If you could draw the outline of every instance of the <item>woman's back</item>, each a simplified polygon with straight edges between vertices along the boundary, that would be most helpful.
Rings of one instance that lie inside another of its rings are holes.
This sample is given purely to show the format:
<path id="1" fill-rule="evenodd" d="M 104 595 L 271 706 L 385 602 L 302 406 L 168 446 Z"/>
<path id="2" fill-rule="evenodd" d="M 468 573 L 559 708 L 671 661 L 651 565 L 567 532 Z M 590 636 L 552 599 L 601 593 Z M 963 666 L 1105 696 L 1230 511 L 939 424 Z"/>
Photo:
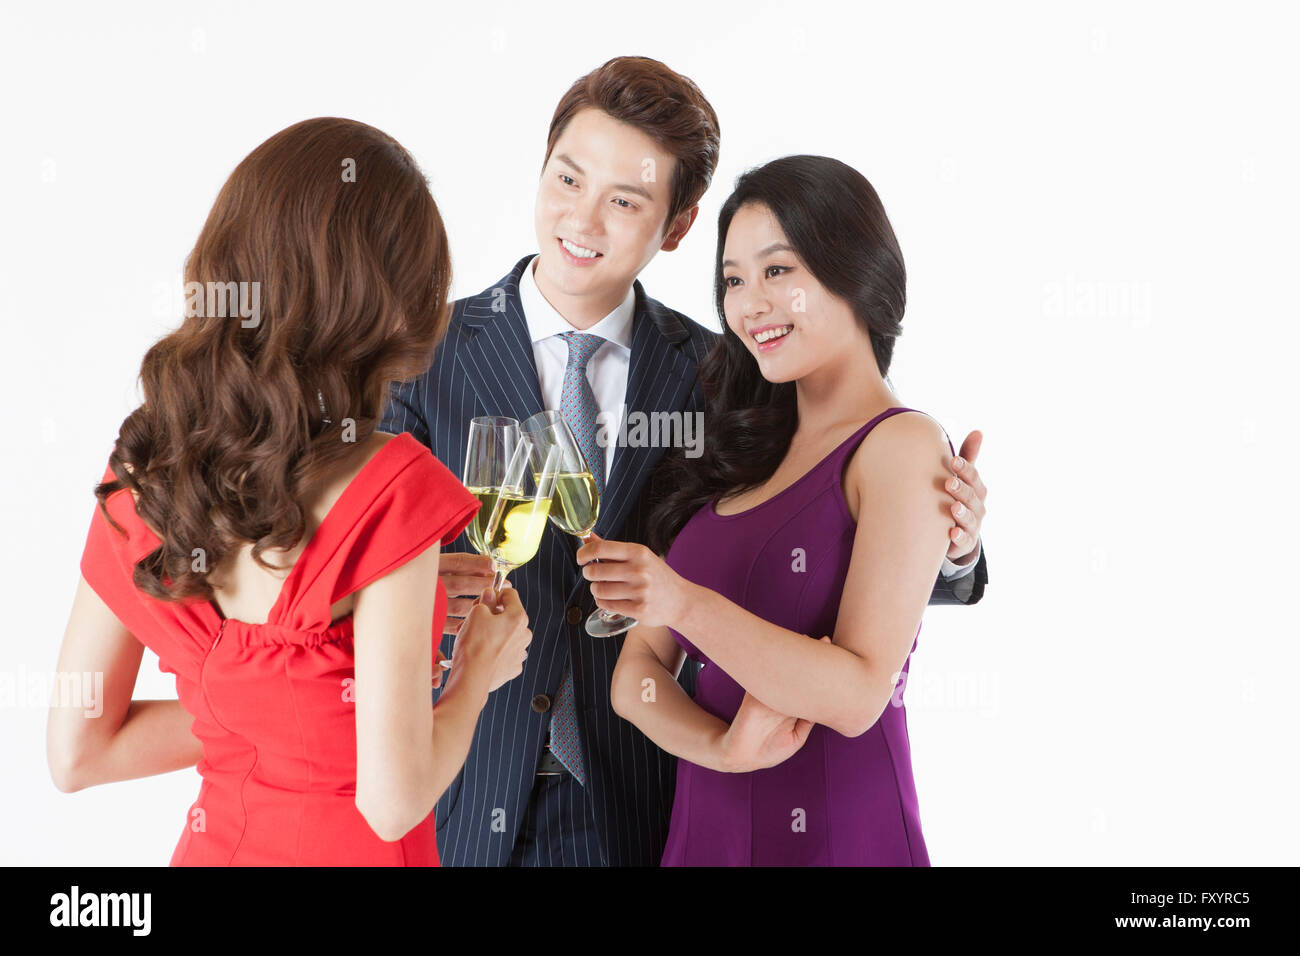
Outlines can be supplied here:
<path id="1" fill-rule="evenodd" d="M 302 540 L 290 551 L 264 551 L 263 558 L 269 563 L 285 569 L 277 572 L 263 567 L 252 558 L 253 543 L 247 542 L 229 554 L 208 577 L 215 592 L 214 600 L 224 617 L 250 623 L 265 623 L 278 599 L 286 577 L 319 527 L 348 486 L 384 446 L 396 436 L 375 431 L 365 443 L 359 443 L 354 457 L 338 463 L 311 488 L 301 498 L 306 524 Z M 353 611 L 354 595 L 349 594 L 331 607 L 330 620 L 336 621 Z"/>
<path id="2" fill-rule="evenodd" d="M 355 593 L 438 542 L 454 540 L 473 515 L 478 503 L 431 453 L 409 434 L 375 440 L 346 483 L 346 470 L 325 483 L 310 510 L 320 518 L 284 579 L 272 587 L 235 563 L 227 577 L 240 582 L 225 605 L 209 601 L 164 602 L 142 594 L 130 581 L 134 562 L 157 545 L 157 539 L 136 514 L 129 494 L 110 495 L 109 512 L 130 534 L 125 540 L 109 527 L 96 508 L 82 562 L 82 574 L 134 635 L 158 655 L 161 669 L 176 674 L 179 701 L 194 717 L 192 732 L 203 744 L 200 791 L 171 862 L 175 865 L 437 865 L 432 814 L 397 842 L 380 841 L 356 807 L 356 740 L 352 618 L 345 609 Z M 429 582 L 438 591 L 429 645 L 431 658 L 445 618 L 447 596 L 440 582 Z M 238 608 L 257 620 L 247 621 L 222 612 Z M 255 603 L 275 591 L 271 605 Z"/>

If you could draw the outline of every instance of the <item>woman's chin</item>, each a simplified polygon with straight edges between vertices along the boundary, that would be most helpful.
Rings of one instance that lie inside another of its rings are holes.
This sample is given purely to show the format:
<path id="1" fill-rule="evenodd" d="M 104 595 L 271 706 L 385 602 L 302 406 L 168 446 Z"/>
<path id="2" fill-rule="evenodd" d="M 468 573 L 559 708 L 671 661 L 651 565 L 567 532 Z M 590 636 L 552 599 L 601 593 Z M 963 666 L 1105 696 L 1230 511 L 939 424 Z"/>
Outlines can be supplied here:
<path id="1" fill-rule="evenodd" d="M 791 364 L 785 361 L 775 360 L 761 353 L 756 353 L 751 350 L 750 354 L 752 359 L 756 362 L 759 372 L 765 380 L 772 384 L 778 384 L 792 380 L 798 376 L 791 373 Z"/>
<path id="2" fill-rule="evenodd" d="M 759 367 L 760 373 L 766 381 L 772 384 L 779 384 L 796 380 L 799 376 L 779 367 L 774 368 L 766 365 L 760 362 Z"/>

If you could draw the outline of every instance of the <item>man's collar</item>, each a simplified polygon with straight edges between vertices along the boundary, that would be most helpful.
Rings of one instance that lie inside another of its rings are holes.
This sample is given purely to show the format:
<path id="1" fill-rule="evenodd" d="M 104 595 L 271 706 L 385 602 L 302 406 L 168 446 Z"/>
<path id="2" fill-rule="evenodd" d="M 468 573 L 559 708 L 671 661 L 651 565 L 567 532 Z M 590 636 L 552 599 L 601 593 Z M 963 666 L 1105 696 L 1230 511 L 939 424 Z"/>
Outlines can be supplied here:
<path id="1" fill-rule="evenodd" d="M 534 342 L 556 335 L 578 330 L 567 321 L 548 301 L 537 286 L 534 275 L 534 269 L 537 259 L 535 255 L 525 266 L 519 280 L 518 287 L 521 305 L 528 328 L 529 339 Z M 599 336 L 627 350 L 631 348 L 633 318 L 635 309 L 635 288 L 629 288 L 628 294 L 615 309 L 593 326 L 582 331 Z"/>

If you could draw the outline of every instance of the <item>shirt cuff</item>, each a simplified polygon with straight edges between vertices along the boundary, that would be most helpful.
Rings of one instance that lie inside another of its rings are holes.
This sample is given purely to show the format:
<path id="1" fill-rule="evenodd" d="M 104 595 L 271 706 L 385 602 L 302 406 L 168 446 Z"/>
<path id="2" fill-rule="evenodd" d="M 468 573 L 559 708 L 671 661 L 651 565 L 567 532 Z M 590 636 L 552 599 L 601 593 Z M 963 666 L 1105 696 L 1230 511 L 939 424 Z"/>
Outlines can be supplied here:
<path id="1" fill-rule="evenodd" d="M 960 566 L 951 561 L 945 556 L 941 568 L 941 576 L 948 581 L 956 580 L 972 572 L 980 559 L 982 551 L 982 541 L 977 541 L 977 546 L 973 558 L 968 564 Z"/>

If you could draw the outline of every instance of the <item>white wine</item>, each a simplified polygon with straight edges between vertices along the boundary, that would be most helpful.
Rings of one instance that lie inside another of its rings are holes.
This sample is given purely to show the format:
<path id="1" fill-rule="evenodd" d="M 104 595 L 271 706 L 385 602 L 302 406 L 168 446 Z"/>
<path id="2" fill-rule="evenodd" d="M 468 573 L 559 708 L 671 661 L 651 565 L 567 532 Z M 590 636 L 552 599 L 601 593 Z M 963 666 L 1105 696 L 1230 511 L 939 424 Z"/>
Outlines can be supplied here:
<path id="1" fill-rule="evenodd" d="M 501 489 L 494 487 L 470 487 L 468 489 L 480 503 L 480 508 L 475 514 L 473 519 L 466 529 L 471 545 L 479 554 L 488 555 L 489 551 L 487 544 L 484 539 L 484 533 Z"/>
<path id="2" fill-rule="evenodd" d="M 502 511 L 496 531 L 489 542 L 489 554 L 501 564 L 511 568 L 524 564 L 535 555 L 546 526 L 551 504 L 549 499 L 538 500 L 512 489 L 504 489 L 499 492 L 492 492 L 494 498 L 499 493 L 502 503 Z"/>
<path id="3" fill-rule="evenodd" d="M 594 479 L 590 472 L 562 472 L 557 475 L 555 490 L 552 498 L 550 517 L 556 526 L 567 533 L 583 537 L 590 533 L 597 520 L 599 512 L 599 497 Z"/>

